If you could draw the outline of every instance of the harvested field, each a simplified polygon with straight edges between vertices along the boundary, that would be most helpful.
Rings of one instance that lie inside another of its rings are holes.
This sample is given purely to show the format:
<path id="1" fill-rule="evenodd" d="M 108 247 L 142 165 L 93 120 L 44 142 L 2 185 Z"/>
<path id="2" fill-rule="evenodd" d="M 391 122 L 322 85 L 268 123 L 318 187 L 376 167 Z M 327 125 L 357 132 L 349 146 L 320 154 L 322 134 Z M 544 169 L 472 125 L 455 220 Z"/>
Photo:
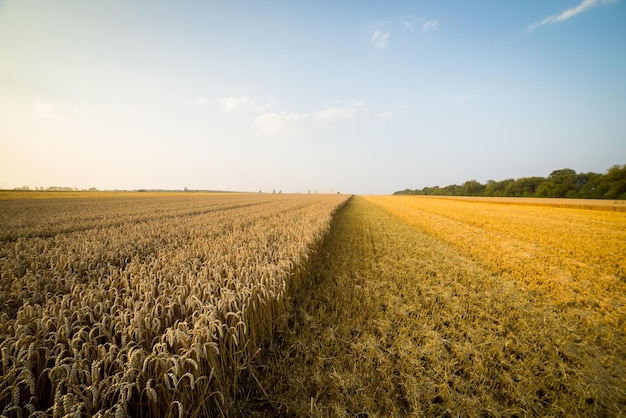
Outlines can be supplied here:
<path id="1" fill-rule="evenodd" d="M 545 206 L 550 207 L 600 210 L 607 211 L 626 212 L 626 200 L 595 199 L 541 198 L 497 197 L 466 197 L 462 196 L 446 197 L 434 197 L 425 198 L 459 200 L 464 201 L 470 201 L 480 203 L 495 203 L 517 205 Z"/>
<path id="2" fill-rule="evenodd" d="M 295 303 L 293 327 L 285 331 L 257 372 L 267 393 L 265 406 L 301 416 L 620 416 L 626 412 L 626 348 L 625 319 L 626 283 L 624 273 L 626 218 L 623 213 L 527 206 L 478 204 L 470 201 L 396 196 L 392 197 L 354 197 L 337 216 L 317 262 L 312 267 L 312 277 Z"/>

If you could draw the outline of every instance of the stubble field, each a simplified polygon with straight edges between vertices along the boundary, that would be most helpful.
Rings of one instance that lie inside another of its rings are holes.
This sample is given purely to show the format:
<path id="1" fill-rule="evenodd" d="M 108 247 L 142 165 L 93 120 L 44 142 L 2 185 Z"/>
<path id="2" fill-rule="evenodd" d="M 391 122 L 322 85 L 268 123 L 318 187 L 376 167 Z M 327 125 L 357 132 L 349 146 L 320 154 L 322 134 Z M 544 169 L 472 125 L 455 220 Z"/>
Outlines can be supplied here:
<path id="1" fill-rule="evenodd" d="M 148 416 L 619 416 L 626 412 L 626 212 L 573 201 L 566 209 L 546 202 L 445 199 L 412 196 L 360 197 L 303 195 L 201 195 L 179 196 L 110 197 L 0 201 L 1 351 L 0 409 L 5 416 L 121 415 Z"/>
<path id="2" fill-rule="evenodd" d="M 273 407 L 304 416 L 620 416 L 626 411 L 625 289 L 626 217 L 624 213 L 412 197 L 355 197 L 338 213 L 317 264 L 312 269 L 313 281 L 300 295 L 294 311 L 294 326 L 285 332 L 284 341 L 272 347 L 273 358 L 258 369 L 266 373 L 265 387 L 272 388 Z"/>

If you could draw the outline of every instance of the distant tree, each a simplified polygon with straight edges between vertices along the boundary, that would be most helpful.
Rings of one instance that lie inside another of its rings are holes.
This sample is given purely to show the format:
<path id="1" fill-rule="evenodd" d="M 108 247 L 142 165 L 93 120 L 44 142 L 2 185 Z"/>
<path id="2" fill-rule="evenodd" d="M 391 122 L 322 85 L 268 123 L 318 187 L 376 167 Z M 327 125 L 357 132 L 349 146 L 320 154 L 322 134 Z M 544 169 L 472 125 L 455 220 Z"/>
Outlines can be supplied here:
<path id="1" fill-rule="evenodd" d="M 440 188 L 439 186 L 436 186 L 432 187 L 427 187 L 423 189 L 422 190 L 424 195 L 437 195 L 441 194 L 440 192 Z"/>
<path id="2" fill-rule="evenodd" d="M 485 186 L 484 196 L 494 197 L 505 196 L 505 190 L 509 184 L 515 181 L 514 179 L 505 179 L 507 180 L 498 181 L 492 180 L 488 180 Z"/>
<path id="3" fill-rule="evenodd" d="M 450 185 L 443 187 L 436 186 L 413 190 L 409 189 L 397 192 L 393 194 L 407 194 L 445 196 L 506 196 L 510 197 L 591 198 L 616 199 L 626 199 L 626 165 L 614 165 L 604 175 L 591 172 L 587 173 L 578 173 L 574 170 L 567 168 L 553 171 L 547 178 L 541 177 L 527 177 L 514 180 L 508 179 L 500 181 L 490 180 L 484 185 L 475 180 L 466 181 L 461 185 Z"/>
<path id="4" fill-rule="evenodd" d="M 527 177 L 525 178 L 521 178 L 509 183 L 505 188 L 503 196 L 514 197 L 532 197 L 536 195 L 536 191 L 539 186 L 546 180 L 542 177 Z"/>
<path id="5" fill-rule="evenodd" d="M 411 195 L 416 194 L 416 190 L 409 189 L 405 189 L 405 190 L 395 192 L 394 195 Z"/>
<path id="6" fill-rule="evenodd" d="M 588 172 L 590 173 L 582 173 L 577 176 L 584 176 L 585 180 L 584 182 L 579 181 L 581 184 L 577 197 L 582 198 L 603 198 L 602 194 L 599 188 L 600 181 L 603 177 L 603 175 L 596 173 Z"/>
<path id="7" fill-rule="evenodd" d="M 565 167 L 565 169 L 556 170 L 551 173 L 545 181 L 541 183 L 537 189 L 536 194 L 539 197 L 561 198 L 566 197 L 577 190 L 576 184 L 577 176 L 576 171 Z"/>
<path id="8" fill-rule="evenodd" d="M 461 195 L 461 186 L 454 184 L 453 185 L 449 185 L 439 190 L 441 193 L 441 195 L 448 196 L 456 196 Z"/>
<path id="9" fill-rule="evenodd" d="M 463 196 L 482 196 L 486 187 L 486 186 L 475 180 L 471 180 L 464 182 L 462 186 L 458 189 L 458 193 Z"/>
<path id="10" fill-rule="evenodd" d="M 604 176 L 600 183 L 603 194 L 602 198 L 613 199 L 626 199 L 626 164 L 622 166 L 618 165 L 612 166 Z"/>

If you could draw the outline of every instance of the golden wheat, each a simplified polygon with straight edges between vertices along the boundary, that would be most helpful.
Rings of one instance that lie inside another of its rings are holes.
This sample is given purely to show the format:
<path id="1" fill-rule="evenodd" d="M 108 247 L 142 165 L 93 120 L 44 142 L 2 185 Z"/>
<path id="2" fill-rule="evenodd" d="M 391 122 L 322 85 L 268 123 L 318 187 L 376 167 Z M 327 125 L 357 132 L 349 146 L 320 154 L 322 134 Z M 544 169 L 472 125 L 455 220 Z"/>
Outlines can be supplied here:
<path id="1" fill-rule="evenodd" d="M 283 317 L 284 304 L 311 252 L 328 230 L 332 214 L 348 197 L 339 195 L 282 195 L 126 194 L 120 195 L 94 195 L 86 199 L 9 200 L 0 202 L 0 346 L 2 373 L 0 384 L 0 410 L 3 415 L 187 416 L 216 415 L 228 410 L 239 392 L 241 376 Z"/>

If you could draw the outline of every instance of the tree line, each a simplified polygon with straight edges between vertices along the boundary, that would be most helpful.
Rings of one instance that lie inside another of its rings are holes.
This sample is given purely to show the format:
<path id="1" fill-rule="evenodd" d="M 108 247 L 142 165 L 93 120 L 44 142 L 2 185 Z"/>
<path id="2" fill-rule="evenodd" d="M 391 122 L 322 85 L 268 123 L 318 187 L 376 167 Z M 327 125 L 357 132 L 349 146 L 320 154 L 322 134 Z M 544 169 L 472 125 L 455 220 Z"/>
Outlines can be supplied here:
<path id="1" fill-rule="evenodd" d="M 515 179 L 507 179 L 499 181 L 489 180 L 484 184 L 474 180 L 467 181 L 460 185 L 450 185 L 443 187 L 436 186 L 413 190 L 409 189 L 395 192 L 394 195 L 426 195 L 459 196 L 510 197 L 580 198 L 609 199 L 626 199 L 626 165 L 613 165 L 605 174 L 600 174 L 591 172 L 585 173 L 578 173 L 572 169 L 566 168 L 553 171 L 547 178 L 541 177 L 527 177 Z"/>

